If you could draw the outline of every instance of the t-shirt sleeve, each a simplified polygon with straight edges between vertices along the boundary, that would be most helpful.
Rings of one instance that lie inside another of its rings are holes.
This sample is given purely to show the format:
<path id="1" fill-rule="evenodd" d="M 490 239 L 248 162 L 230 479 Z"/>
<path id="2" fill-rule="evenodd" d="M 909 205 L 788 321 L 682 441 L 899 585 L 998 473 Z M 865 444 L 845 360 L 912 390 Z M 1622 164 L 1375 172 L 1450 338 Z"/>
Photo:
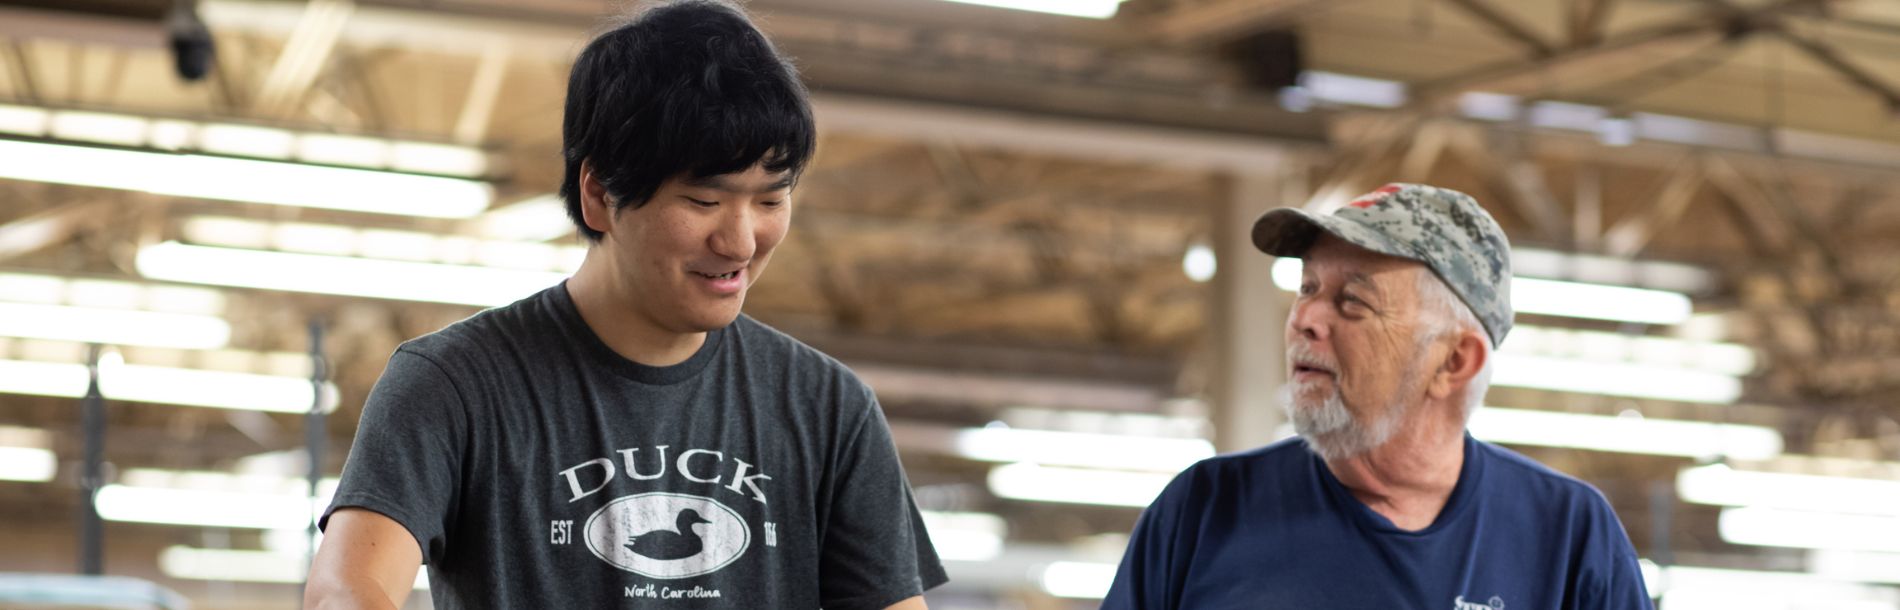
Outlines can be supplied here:
<path id="1" fill-rule="evenodd" d="M 1102 610 L 1172 610 L 1181 592 L 1177 590 L 1176 566 L 1182 561 L 1188 539 L 1183 535 L 1184 507 L 1190 504 L 1187 500 L 1192 490 L 1196 466 L 1177 475 L 1150 506 L 1139 517 L 1111 586 L 1101 606 Z"/>
<path id="2" fill-rule="evenodd" d="M 399 347 L 368 397 L 334 498 L 318 525 L 326 528 L 329 516 L 339 508 L 356 507 L 380 513 L 403 525 L 417 540 L 424 562 L 433 562 L 444 550 L 459 486 L 467 424 L 460 395 L 444 370 L 427 357 Z"/>
<path id="3" fill-rule="evenodd" d="M 1593 508 L 1594 557 L 1600 558 L 1586 570 L 1579 606 L 1580 610 L 1653 610 L 1653 604 L 1643 579 L 1641 568 L 1633 547 L 1613 509 L 1604 497 L 1593 489 L 1586 499 Z"/>
<path id="4" fill-rule="evenodd" d="M 1594 589 L 1599 597 L 1593 602 L 1587 602 L 1581 606 L 1587 610 L 1653 610 L 1652 601 L 1642 577 L 1640 565 L 1634 554 L 1629 552 L 1621 552 L 1614 555 L 1603 575 L 1601 582 Z"/>
<path id="5" fill-rule="evenodd" d="M 949 581 L 925 528 L 897 455 L 886 421 L 869 389 L 860 385 L 846 410 L 868 409 L 869 413 L 841 439 L 834 470 L 831 502 L 823 517 L 819 573 L 821 604 L 826 610 L 879 610 Z"/>

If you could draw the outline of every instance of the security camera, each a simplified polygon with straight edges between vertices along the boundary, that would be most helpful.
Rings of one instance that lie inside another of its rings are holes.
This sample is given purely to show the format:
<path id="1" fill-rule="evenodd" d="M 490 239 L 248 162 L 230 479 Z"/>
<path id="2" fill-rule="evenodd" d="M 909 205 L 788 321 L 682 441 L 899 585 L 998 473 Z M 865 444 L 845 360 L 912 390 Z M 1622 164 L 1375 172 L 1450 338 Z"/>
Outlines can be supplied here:
<path id="1" fill-rule="evenodd" d="M 176 0 L 165 21 L 169 44 L 173 53 L 175 67 L 179 76 L 186 81 L 196 81 L 206 77 L 214 64 L 215 48 L 214 41 L 208 28 L 197 13 L 196 0 Z"/>

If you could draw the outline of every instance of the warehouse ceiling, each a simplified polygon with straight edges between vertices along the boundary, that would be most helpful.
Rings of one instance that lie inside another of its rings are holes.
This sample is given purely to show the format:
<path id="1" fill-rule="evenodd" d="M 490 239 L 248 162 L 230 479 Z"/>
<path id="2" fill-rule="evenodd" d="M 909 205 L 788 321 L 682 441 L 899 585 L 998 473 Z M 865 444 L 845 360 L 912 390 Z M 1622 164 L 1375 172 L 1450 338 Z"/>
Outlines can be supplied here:
<path id="1" fill-rule="evenodd" d="M 1184 252 L 1209 243 L 1241 173 L 1283 176 L 1290 204 L 1321 208 L 1390 180 L 1430 181 L 1478 195 L 1521 247 L 1695 264 L 1719 279 L 1696 298 L 1698 333 L 1746 344 L 1761 358 L 1739 404 L 1720 407 L 1501 388 L 1508 404 L 1598 413 L 1643 412 L 1779 426 L 1793 453 L 1900 459 L 1900 427 L 1891 401 L 1900 380 L 1900 4 L 1878 0 L 1127 0 L 1113 19 L 1094 21 L 924 0 L 758 0 L 748 5 L 774 40 L 795 58 L 818 98 L 821 153 L 799 189 L 797 226 L 746 310 L 870 372 L 897 427 L 982 425 L 1013 404 L 981 388 L 1091 388 L 1129 412 L 1205 414 L 1181 403 L 1206 391 L 1211 287 L 1181 273 Z M 0 103 L 473 145 L 489 151 L 497 209 L 529 208 L 558 185 L 560 110 L 568 60 L 625 3 L 588 0 L 199 0 L 218 52 L 207 80 L 179 80 L 161 26 L 169 0 L 40 2 L 0 0 Z M 24 181 L 0 181 L 0 270 L 136 279 L 138 247 L 179 237 L 186 220 L 204 215 L 476 236 L 480 223 L 231 203 Z M 465 306 L 228 289 L 234 348 L 305 352 L 310 321 L 320 321 L 341 404 L 328 436 L 344 447 L 364 396 L 396 343 L 476 312 Z M 299 448 L 303 422 L 295 415 L 113 403 L 108 459 L 122 467 L 221 468 L 246 455 Z M 982 493 L 983 465 L 903 447 L 926 503 L 1002 511 L 1025 537 L 1054 543 L 1129 527 L 1137 511 L 1003 503 Z M 1555 449 L 1525 451 L 1604 487 L 1642 550 L 1650 548 L 1649 497 L 1685 461 Z M 1286 91 L 1296 69 L 1404 84 L 1402 99 L 1330 102 L 1316 83 Z M 74 510 L 75 495 L 0 485 L 0 516 L 58 524 Z M 75 431 L 79 417 L 70 400 L 5 396 L 0 424 Z M 1687 507 L 1672 545 L 1680 552 L 1777 559 L 1720 542 L 1711 511 Z M 1602 130 L 1618 123 L 1702 127 L 1623 143 Z M 1531 318 L 1539 324 L 1657 336 L 1680 330 Z M 1519 114 L 1493 117 L 1469 106 L 1472 92 L 1508 97 Z M 144 527 L 126 537 L 175 542 L 180 533 Z M 77 435 L 57 441 L 63 463 L 78 459 Z M 948 388 L 912 374 L 920 371 L 960 381 Z M 43 553 L 70 558 L 71 548 L 47 543 Z"/>

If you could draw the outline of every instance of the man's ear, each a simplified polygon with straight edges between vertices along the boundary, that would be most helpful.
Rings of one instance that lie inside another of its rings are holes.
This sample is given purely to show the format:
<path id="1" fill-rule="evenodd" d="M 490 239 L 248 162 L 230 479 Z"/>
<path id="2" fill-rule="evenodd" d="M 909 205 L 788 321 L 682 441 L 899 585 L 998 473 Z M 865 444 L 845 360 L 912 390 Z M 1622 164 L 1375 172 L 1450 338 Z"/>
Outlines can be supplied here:
<path id="1" fill-rule="evenodd" d="M 610 233 L 612 228 L 613 209 L 610 203 L 609 195 L 594 174 L 590 160 L 583 160 L 580 170 L 580 207 L 583 221 L 588 228 L 603 234 Z"/>
<path id="2" fill-rule="evenodd" d="M 1459 332 L 1444 361 L 1434 373 L 1427 392 L 1434 398 L 1442 400 L 1461 392 L 1483 368 L 1490 354 L 1487 348 L 1487 340 L 1482 332 L 1467 329 Z"/>

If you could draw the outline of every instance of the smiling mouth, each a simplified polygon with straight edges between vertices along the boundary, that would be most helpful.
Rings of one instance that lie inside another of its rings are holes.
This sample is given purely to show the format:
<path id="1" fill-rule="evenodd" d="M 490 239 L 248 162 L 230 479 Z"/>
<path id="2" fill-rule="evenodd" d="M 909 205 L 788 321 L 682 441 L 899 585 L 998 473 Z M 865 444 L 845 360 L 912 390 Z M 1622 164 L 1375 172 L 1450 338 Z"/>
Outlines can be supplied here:
<path id="1" fill-rule="evenodd" d="M 721 280 L 734 278 L 740 272 L 736 270 L 731 272 L 716 275 L 694 272 L 696 275 L 711 279 Z"/>

